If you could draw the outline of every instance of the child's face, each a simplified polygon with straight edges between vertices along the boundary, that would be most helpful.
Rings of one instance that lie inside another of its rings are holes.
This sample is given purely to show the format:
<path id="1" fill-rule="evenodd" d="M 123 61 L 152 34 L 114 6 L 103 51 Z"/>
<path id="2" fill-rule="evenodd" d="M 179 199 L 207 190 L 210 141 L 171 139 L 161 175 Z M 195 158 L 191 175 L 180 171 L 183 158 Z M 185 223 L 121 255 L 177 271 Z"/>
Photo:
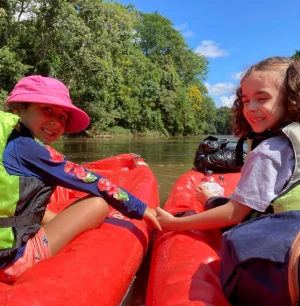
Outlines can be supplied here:
<path id="1" fill-rule="evenodd" d="M 283 76 L 278 72 L 254 71 L 242 81 L 241 87 L 242 91 L 243 113 L 248 122 L 251 126 L 254 132 L 261 133 L 268 129 L 274 128 L 279 124 L 288 119 L 285 106 L 283 104 L 283 98 L 279 88 L 283 81 Z"/>
<path id="2" fill-rule="evenodd" d="M 38 103 L 31 103 L 27 109 L 20 109 L 15 111 L 16 114 L 20 116 L 21 120 L 31 131 L 35 137 L 46 144 L 50 144 L 57 140 L 63 133 L 65 129 L 66 122 L 68 118 L 68 113 L 62 107 L 54 105 Z"/>

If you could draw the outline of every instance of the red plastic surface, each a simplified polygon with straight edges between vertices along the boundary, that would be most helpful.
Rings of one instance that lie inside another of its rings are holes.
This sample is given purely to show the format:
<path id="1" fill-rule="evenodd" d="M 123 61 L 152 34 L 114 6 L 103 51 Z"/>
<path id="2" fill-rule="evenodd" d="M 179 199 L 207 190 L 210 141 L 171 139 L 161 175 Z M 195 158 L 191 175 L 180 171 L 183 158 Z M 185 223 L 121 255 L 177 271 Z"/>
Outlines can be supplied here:
<path id="1" fill-rule="evenodd" d="M 189 231 L 177 233 L 175 232 L 157 232 L 155 236 L 152 255 L 150 273 L 147 293 L 146 306 L 172 306 L 199 305 L 206 306 L 210 305 L 221 306 L 225 306 L 230 305 L 227 301 L 222 291 L 219 279 L 220 260 L 219 255 L 219 250 L 221 238 L 221 233 L 218 229 L 211 231 Z M 203 174 L 195 171 L 190 171 L 179 177 L 175 183 L 165 204 L 164 209 L 174 214 L 183 211 L 192 211 L 189 213 L 199 213 L 203 211 L 202 205 L 197 200 L 195 192 L 197 186 L 203 177 Z M 224 174 L 227 185 L 225 192 L 225 196 L 229 196 L 234 189 L 240 177 L 240 173 Z M 218 174 L 213 176 L 217 178 Z"/>
<path id="2" fill-rule="evenodd" d="M 75 239 L 57 255 L 53 257 L 40 262 L 22 274 L 18 280 L 11 286 L 1 283 L 0 290 L 0 305 L 56 305 L 92 305 L 112 306 L 120 304 L 143 259 L 154 229 L 144 221 L 130 220 L 111 208 L 110 215 L 99 229 L 86 232 Z M 131 154 L 124 154 L 85 165 L 94 171 L 101 173 L 142 200 L 149 206 L 155 208 L 159 205 L 158 188 L 156 178 L 150 169 L 141 158 L 135 157 Z M 59 212 L 66 206 L 85 194 L 58 187 L 53 197 L 49 208 L 54 211 Z"/>

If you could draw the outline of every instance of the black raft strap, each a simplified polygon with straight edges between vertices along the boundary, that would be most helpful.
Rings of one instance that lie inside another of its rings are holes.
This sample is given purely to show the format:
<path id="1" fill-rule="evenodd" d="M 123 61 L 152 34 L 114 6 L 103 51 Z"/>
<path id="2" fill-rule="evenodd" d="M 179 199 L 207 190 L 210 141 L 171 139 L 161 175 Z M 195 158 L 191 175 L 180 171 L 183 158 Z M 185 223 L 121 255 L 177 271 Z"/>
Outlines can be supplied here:
<path id="1" fill-rule="evenodd" d="M 14 227 L 31 225 L 39 223 L 41 219 L 41 216 L 38 214 L 33 214 L 31 215 L 24 216 L 20 216 L 8 217 L 0 218 L 0 228 L 5 228 Z"/>

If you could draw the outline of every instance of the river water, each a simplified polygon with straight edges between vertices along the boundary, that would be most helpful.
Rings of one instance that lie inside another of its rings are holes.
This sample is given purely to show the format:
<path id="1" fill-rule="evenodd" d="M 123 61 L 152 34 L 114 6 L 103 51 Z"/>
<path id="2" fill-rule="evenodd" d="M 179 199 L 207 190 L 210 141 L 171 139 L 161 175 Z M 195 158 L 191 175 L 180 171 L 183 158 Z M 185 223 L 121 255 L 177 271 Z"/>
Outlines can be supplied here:
<path id="1" fill-rule="evenodd" d="M 199 144 L 206 136 L 199 136 L 195 137 L 180 137 L 158 138 L 124 138 L 72 139 L 63 138 L 58 142 L 54 146 L 70 160 L 77 163 L 92 161 L 124 153 L 134 153 L 140 155 L 148 164 L 157 178 L 161 205 L 163 205 L 170 192 L 173 185 L 179 176 L 192 168 L 193 164 L 194 156 Z M 218 136 L 220 139 L 229 138 L 229 147 L 234 146 L 236 142 L 235 138 L 231 136 Z"/>

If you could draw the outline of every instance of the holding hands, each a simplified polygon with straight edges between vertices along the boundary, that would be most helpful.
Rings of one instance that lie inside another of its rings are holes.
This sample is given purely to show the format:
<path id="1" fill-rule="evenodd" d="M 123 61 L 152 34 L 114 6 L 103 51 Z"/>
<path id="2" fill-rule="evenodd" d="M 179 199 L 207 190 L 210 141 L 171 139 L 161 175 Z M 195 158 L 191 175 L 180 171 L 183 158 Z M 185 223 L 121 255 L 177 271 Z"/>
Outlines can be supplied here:
<path id="1" fill-rule="evenodd" d="M 175 217 L 170 213 L 166 211 L 159 207 L 155 210 L 149 207 L 147 207 L 144 214 L 144 219 L 150 221 L 153 227 L 159 230 L 170 231 L 179 231 L 195 229 L 199 226 L 198 222 L 202 219 L 200 216 L 196 216 L 179 218 Z M 200 184 L 196 190 L 196 195 L 197 199 L 202 205 L 204 207 L 205 202 L 213 195 L 206 187 Z M 199 221 L 198 220 L 199 217 Z"/>
<path id="2" fill-rule="evenodd" d="M 166 231 L 176 231 L 176 221 L 178 221 L 178 219 L 168 212 L 164 210 L 159 207 L 155 210 L 153 208 L 147 207 L 144 213 L 143 219 L 149 221 L 153 227 L 161 231 L 162 229 Z"/>
<path id="3" fill-rule="evenodd" d="M 198 214 L 198 216 L 194 216 L 179 218 L 175 217 L 170 213 L 158 207 L 156 210 L 157 215 L 156 217 L 157 221 L 160 225 L 160 228 L 164 230 L 165 231 L 179 231 L 196 229 L 198 225 L 198 218 L 201 219 Z M 200 184 L 200 185 L 197 186 L 196 193 L 197 200 L 202 204 L 203 208 L 206 201 L 213 195 L 207 188 Z"/>
<path id="4" fill-rule="evenodd" d="M 157 219 L 162 229 L 166 231 L 176 231 L 177 229 L 177 223 L 179 219 L 173 216 L 173 215 L 159 207 L 156 210 L 157 215 Z"/>
<path id="5" fill-rule="evenodd" d="M 157 213 L 154 209 L 147 206 L 147 207 L 144 213 L 143 218 L 145 220 L 149 221 L 152 225 L 155 228 L 161 231 L 162 229 L 162 228 L 157 218 Z"/>

